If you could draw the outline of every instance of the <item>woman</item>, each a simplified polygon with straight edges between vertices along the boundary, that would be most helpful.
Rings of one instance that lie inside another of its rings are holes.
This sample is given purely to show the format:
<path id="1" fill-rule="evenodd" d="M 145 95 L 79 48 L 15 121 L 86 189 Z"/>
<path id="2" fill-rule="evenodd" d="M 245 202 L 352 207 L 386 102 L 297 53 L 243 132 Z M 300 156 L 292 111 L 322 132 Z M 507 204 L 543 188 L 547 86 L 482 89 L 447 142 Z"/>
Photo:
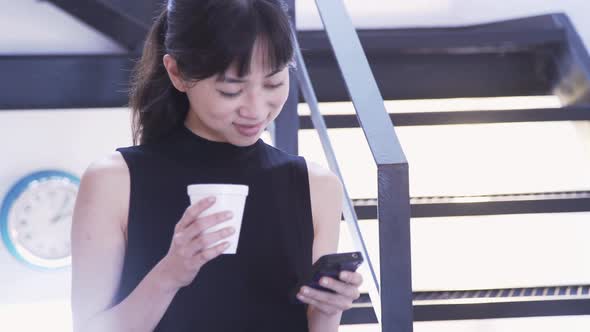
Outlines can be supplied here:
<path id="1" fill-rule="evenodd" d="M 326 279 L 325 287 L 332 289 L 334 294 L 303 287 L 298 291 L 299 304 L 291 299 L 290 292 L 318 258 L 337 250 L 342 197 L 342 184 L 331 172 L 265 144 L 260 137 L 265 128 L 277 117 L 288 96 L 290 66 L 293 54 L 290 26 L 283 6 L 275 0 L 171 0 L 153 25 L 147 39 L 141 60 L 137 65 L 130 103 L 133 113 L 134 146 L 123 148 L 89 166 L 82 178 L 73 218 L 72 241 L 72 302 L 75 331 L 318 331 L 337 331 L 341 315 L 359 295 L 360 273 L 343 273 L 339 280 Z M 206 216 L 204 212 L 215 203 L 205 200 L 190 205 L 185 186 L 194 183 L 233 183 L 249 185 L 250 191 L 246 204 L 237 255 L 221 255 L 228 243 L 209 246 L 230 236 L 235 230 L 228 228 L 204 235 L 204 230 L 232 217 L 222 213 Z"/>

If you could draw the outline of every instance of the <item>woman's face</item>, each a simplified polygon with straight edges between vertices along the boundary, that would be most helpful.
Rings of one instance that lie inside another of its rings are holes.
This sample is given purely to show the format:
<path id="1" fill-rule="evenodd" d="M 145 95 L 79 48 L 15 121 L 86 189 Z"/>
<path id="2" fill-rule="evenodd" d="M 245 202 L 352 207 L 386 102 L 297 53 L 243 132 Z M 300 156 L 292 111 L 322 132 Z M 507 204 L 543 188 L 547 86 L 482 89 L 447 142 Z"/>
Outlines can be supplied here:
<path id="1" fill-rule="evenodd" d="M 265 50 L 258 41 L 254 48 L 250 68 L 250 73 L 243 77 L 238 77 L 236 66 L 232 65 L 224 75 L 219 75 L 188 85 L 186 93 L 190 102 L 190 108 L 185 125 L 204 138 L 215 141 L 226 142 L 239 146 L 246 146 L 254 144 L 259 138 L 265 129 L 278 115 L 287 99 L 289 92 L 289 71 L 287 67 L 273 73 L 265 63 Z"/>

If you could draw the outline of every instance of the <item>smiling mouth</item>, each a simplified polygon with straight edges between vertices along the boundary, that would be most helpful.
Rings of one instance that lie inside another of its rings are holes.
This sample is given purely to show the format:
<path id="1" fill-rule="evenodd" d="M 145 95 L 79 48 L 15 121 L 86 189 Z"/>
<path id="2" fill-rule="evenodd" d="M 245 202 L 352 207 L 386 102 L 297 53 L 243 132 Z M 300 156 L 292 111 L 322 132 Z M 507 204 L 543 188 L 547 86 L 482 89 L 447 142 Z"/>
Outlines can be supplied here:
<path id="1" fill-rule="evenodd" d="M 235 123 L 233 124 L 236 128 L 239 133 L 244 136 L 250 137 L 254 136 L 258 134 L 262 128 L 264 124 L 264 122 L 260 122 L 262 123 L 251 125 L 243 125 Z"/>

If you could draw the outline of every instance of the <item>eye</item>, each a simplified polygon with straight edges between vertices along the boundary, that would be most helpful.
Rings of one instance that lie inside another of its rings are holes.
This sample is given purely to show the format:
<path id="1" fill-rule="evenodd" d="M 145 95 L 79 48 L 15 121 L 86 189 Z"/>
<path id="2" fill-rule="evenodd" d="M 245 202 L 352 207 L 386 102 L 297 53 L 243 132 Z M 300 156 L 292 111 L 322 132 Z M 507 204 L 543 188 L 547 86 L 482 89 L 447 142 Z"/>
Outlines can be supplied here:
<path id="1" fill-rule="evenodd" d="M 265 88 L 270 89 L 276 89 L 280 87 L 284 84 L 282 81 L 281 83 L 275 84 L 269 84 L 265 85 Z"/>
<path id="2" fill-rule="evenodd" d="M 233 98 L 238 97 L 241 93 L 243 91 L 239 91 L 234 93 L 226 92 L 219 90 L 217 91 L 224 97 L 229 98 Z"/>

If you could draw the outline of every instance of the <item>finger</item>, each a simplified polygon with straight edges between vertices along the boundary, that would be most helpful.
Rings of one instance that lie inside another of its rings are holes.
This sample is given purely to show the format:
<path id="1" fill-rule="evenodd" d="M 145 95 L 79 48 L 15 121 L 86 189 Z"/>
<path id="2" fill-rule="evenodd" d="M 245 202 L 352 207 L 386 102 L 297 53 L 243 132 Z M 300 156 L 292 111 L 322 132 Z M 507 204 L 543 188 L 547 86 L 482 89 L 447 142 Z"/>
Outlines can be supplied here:
<path id="1" fill-rule="evenodd" d="M 360 286 L 363 282 L 363 278 L 361 274 L 357 272 L 346 271 L 342 271 L 339 276 L 340 280 L 345 282 L 356 286 Z"/>
<path id="2" fill-rule="evenodd" d="M 209 248 L 201 251 L 196 255 L 189 260 L 189 264 L 191 268 L 199 267 L 223 253 L 223 251 L 227 249 L 230 245 L 229 242 L 224 242 Z"/>
<path id="3" fill-rule="evenodd" d="M 224 222 L 230 220 L 233 216 L 232 212 L 228 211 L 213 214 L 205 217 L 199 218 L 194 222 L 188 226 L 183 230 L 180 231 L 187 242 L 191 240 L 199 235 L 211 227 Z"/>
<path id="4" fill-rule="evenodd" d="M 352 305 L 352 300 L 343 296 L 339 294 L 334 294 L 324 291 L 317 290 L 309 287 L 303 286 L 299 294 L 303 295 L 305 298 L 309 298 L 322 303 L 339 308 L 341 310 L 348 310 Z"/>
<path id="5" fill-rule="evenodd" d="M 299 294 L 298 293 L 297 297 L 301 302 L 306 303 L 313 306 L 317 309 L 325 314 L 329 315 L 333 315 L 337 313 L 342 310 L 335 307 L 319 301 L 315 299 Z"/>
<path id="6" fill-rule="evenodd" d="M 354 300 L 358 299 L 360 297 L 360 293 L 357 286 L 350 284 L 331 278 L 327 277 L 323 277 L 320 281 L 321 286 L 332 290 L 339 294 L 349 298 L 349 299 Z"/>
<path id="7" fill-rule="evenodd" d="M 196 255 L 200 251 L 207 249 L 212 245 L 234 234 L 236 230 L 232 227 L 225 227 L 225 228 L 211 233 L 203 234 L 189 242 L 185 247 L 181 249 L 181 255 L 186 257 L 190 257 Z"/>
<path id="8" fill-rule="evenodd" d="M 184 213 L 180 220 L 175 227 L 178 229 L 183 229 L 199 217 L 201 213 L 212 206 L 215 202 L 216 198 L 212 196 L 198 201 L 187 208 Z"/>

